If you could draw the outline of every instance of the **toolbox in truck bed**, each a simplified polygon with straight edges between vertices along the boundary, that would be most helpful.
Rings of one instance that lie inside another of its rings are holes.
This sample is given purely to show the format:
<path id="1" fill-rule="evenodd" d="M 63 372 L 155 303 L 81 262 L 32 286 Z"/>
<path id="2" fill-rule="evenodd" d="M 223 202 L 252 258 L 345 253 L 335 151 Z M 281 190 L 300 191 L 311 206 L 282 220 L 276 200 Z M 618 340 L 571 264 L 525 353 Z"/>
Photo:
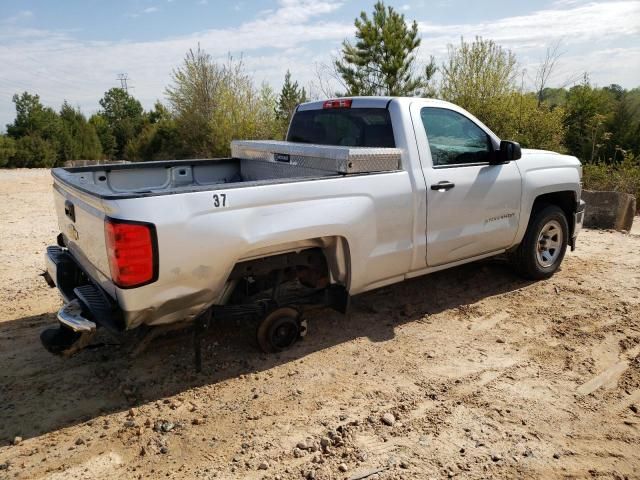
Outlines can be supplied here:
<path id="1" fill-rule="evenodd" d="M 242 140 L 231 143 L 232 157 L 249 160 L 260 160 L 270 162 L 288 164 L 294 166 L 310 168 L 341 174 L 379 172 L 400 170 L 401 166 L 401 150 L 396 148 L 355 147 L 345 146 L 306 144 L 272 140 L 264 141 L 258 141 Z"/>

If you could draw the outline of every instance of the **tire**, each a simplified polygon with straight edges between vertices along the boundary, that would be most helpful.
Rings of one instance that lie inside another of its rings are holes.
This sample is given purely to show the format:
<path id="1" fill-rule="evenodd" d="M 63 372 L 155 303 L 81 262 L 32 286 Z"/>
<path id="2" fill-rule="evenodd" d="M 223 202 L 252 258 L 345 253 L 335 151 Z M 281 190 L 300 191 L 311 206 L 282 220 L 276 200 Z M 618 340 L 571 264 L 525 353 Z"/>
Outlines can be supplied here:
<path id="1" fill-rule="evenodd" d="M 566 216 L 562 209 L 554 205 L 544 205 L 533 211 L 523 240 L 513 255 L 512 261 L 517 272 L 526 279 L 539 280 L 549 278 L 559 269 L 565 254 L 569 237 L 569 229 Z"/>
<path id="2" fill-rule="evenodd" d="M 267 315 L 260 323 L 257 330 L 257 338 L 258 344 L 261 350 L 266 353 L 274 353 L 282 351 L 292 346 L 300 337 L 306 333 L 306 326 L 303 330 L 299 311 L 290 307 L 282 307 L 276 309 Z"/>

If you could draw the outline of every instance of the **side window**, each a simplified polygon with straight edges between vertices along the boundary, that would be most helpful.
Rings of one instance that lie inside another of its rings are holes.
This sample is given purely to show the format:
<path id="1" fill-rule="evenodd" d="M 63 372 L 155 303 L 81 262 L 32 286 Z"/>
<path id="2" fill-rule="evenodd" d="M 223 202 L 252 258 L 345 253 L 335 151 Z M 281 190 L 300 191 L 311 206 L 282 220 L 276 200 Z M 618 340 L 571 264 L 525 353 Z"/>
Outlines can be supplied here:
<path id="1" fill-rule="evenodd" d="M 434 166 L 443 165 L 457 165 L 488 162 L 493 149 L 490 136 L 468 118 L 452 110 L 430 107 L 426 107 L 421 110 L 421 117 L 426 133 Z"/>

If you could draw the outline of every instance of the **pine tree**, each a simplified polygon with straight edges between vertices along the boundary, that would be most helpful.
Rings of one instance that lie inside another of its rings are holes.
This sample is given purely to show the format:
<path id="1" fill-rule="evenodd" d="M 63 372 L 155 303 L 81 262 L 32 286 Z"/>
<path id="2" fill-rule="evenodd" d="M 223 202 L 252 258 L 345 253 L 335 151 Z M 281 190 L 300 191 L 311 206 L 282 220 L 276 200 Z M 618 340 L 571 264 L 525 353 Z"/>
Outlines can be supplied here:
<path id="1" fill-rule="evenodd" d="M 398 13 L 391 7 L 385 7 L 384 2 L 379 1 L 375 4 L 373 14 L 371 18 L 363 11 L 355 21 L 357 39 L 355 45 L 345 40 L 342 47 L 342 55 L 334 64 L 337 74 L 341 77 L 347 89 L 346 95 L 377 95 L 410 96 L 432 94 L 429 83 L 436 70 L 433 57 L 421 73 L 417 73 L 416 53 L 421 41 L 418 35 L 418 27 L 415 21 L 409 26 L 405 20 L 404 15 Z"/>
<path id="2" fill-rule="evenodd" d="M 88 160 L 99 159 L 103 156 L 99 138 L 93 125 L 87 122 L 86 118 L 79 110 L 72 107 L 68 102 L 64 101 L 59 114 L 61 125 L 58 144 L 58 159 L 60 163 L 69 160 Z"/>
<path id="3" fill-rule="evenodd" d="M 282 131 L 284 135 L 294 111 L 297 105 L 307 101 L 307 95 L 304 87 L 300 88 L 297 81 L 291 83 L 291 73 L 287 70 L 284 83 L 281 91 L 275 111 L 276 115 L 276 119 L 280 122 Z"/>

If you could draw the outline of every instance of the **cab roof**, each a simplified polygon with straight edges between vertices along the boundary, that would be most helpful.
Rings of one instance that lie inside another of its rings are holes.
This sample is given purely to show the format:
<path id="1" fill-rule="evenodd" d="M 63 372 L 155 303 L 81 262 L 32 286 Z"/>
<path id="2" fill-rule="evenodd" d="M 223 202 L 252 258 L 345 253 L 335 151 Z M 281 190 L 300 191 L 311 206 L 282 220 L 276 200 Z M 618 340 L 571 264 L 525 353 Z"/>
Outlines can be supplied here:
<path id="1" fill-rule="evenodd" d="M 424 101 L 428 105 L 444 107 L 456 107 L 452 103 L 436 99 L 417 97 L 372 96 L 356 96 L 348 97 L 341 97 L 321 100 L 303 103 L 299 105 L 297 111 L 316 110 L 323 109 L 326 101 L 333 100 L 351 100 L 351 104 L 350 108 L 387 108 L 390 103 L 394 101 L 403 104 L 418 100 Z"/>

